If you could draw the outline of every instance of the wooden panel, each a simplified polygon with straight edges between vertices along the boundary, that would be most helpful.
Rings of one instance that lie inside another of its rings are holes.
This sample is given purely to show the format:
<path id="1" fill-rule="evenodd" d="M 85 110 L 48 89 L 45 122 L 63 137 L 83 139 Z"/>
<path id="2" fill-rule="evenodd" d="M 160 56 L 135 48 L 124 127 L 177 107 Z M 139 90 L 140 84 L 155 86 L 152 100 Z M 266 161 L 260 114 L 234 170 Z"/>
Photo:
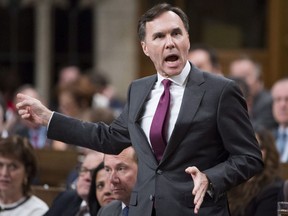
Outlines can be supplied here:
<path id="1" fill-rule="evenodd" d="M 36 196 L 42 200 L 43 200 L 50 208 L 53 201 L 59 193 L 63 192 L 66 189 L 62 187 L 48 187 L 46 188 L 42 186 L 32 186 L 32 194 Z"/>
<path id="2" fill-rule="evenodd" d="M 281 163 L 281 175 L 283 179 L 287 179 L 288 181 L 288 163 Z"/>
<path id="3" fill-rule="evenodd" d="M 287 13 L 288 7 L 288 0 L 274 0 L 269 2 L 269 9 L 268 14 L 270 15 L 266 18 L 269 20 L 268 32 L 269 36 L 269 53 L 270 71 L 269 75 L 272 82 L 274 82 L 281 78 L 282 78 L 288 75 L 288 29 L 287 19 L 288 17 Z"/>
<path id="4" fill-rule="evenodd" d="M 78 160 L 78 153 L 79 152 L 70 150 L 62 151 L 49 150 L 39 149 L 41 150 L 36 150 L 36 153 L 38 161 L 38 173 L 36 183 L 42 185 L 46 184 L 50 186 L 65 186 L 65 184 L 68 174 L 77 166 Z"/>

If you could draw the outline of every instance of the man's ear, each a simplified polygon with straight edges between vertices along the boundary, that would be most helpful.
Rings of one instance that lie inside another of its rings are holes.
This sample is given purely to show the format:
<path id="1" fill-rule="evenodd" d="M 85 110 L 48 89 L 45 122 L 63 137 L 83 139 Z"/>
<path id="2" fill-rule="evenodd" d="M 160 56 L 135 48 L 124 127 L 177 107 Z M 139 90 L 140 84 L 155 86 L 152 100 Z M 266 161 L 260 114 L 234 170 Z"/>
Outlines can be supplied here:
<path id="1" fill-rule="evenodd" d="M 141 43 L 142 49 L 145 55 L 148 56 L 149 56 L 149 53 L 147 49 L 146 43 L 143 41 L 141 41 Z"/>

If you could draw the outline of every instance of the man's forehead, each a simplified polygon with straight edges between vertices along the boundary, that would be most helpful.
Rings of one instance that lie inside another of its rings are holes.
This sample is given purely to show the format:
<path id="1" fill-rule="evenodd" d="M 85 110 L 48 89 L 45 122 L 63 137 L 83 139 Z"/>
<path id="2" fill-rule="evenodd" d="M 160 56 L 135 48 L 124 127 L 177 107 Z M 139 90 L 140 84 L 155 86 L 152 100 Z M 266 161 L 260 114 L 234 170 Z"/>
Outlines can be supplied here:
<path id="1" fill-rule="evenodd" d="M 121 154 L 117 155 L 105 155 L 104 159 L 104 163 L 105 165 L 109 163 L 110 164 L 117 164 L 124 163 L 131 160 L 131 157 L 127 154 Z"/>
<path id="2" fill-rule="evenodd" d="M 127 160 L 127 156 L 119 155 L 105 155 L 104 159 L 104 163 L 107 162 L 111 162 L 109 161 L 114 162 L 119 162 L 125 160 Z"/>
<path id="3" fill-rule="evenodd" d="M 166 11 L 168 12 L 163 12 L 163 13 L 152 20 L 147 22 L 146 25 L 146 30 L 148 26 L 148 28 L 150 28 L 155 26 L 160 27 L 165 27 L 165 25 L 166 25 L 170 26 L 175 25 L 175 28 L 179 27 L 179 25 L 183 26 L 184 28 L 184 25 L 180 17 L 175 13 L 171 11 Z"/>
<path id="4" fill-rule="evenodd" d="M 288 79 L 287 81 L 276 84 L 272 89 L 272 91 L 271 91 L 273 95 L 276 93 L 278 94 L 276 95 L 286 95 L 284 96 L 288 95 L 288 92 L 284 90 L 288 90 Z"/>

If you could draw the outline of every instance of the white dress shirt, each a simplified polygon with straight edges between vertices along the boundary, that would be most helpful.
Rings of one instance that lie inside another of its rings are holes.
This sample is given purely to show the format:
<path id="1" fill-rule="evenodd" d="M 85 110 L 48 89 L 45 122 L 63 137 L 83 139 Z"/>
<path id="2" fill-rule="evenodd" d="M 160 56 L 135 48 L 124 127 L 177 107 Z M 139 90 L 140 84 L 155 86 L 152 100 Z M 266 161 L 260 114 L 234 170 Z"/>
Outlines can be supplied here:
<path id="1" fill-rule="evenodd" d="M 168 117 L 167 132 L 166 137 L 167 143 L 168 143 L 175 125 L 180 109 L 185 88 L 187 82 L 187 78 L 191 67 L 188 61 L 187 62 L 181 73 L 168 79 L 172 81 L 170 88 L 170 111 Z M 164 78 L 157 72 L 158 79 L 153 88 L 145 105 L 143 116 L 141 117 L 140 122 L 141 126 L 150 143 L 150 139 L 149 137 L 151 124 L 160 98 L 164 90 L 164 87 L 161 82 Z"/>

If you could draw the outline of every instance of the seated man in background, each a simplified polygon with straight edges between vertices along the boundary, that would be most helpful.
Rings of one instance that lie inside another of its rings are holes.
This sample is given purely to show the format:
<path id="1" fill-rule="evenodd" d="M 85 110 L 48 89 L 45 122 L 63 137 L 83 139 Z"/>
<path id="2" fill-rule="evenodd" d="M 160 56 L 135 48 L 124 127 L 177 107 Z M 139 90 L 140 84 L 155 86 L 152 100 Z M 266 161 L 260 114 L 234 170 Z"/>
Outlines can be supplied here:
<path id="1" fill-rule="evenodd" d="M 272 131 L 274 136 L 276 140 L 276 146 L 278 151 L 280 155 L 280 161 L 283 163 L 288 163 L 288 78 L 283 78 L 274 83 L 271 90 L 272 94 L 273 102 L 273 115 L 279 126 L 274 128 Z"/>
<path id="2" fill-rule="evenodd" d="M 272 114 L 272 99 L 270 91 L 267 89 L 265 89 L 264 82 L 262 78 L 262 69 L 260 64 L 248 56 L 240 56 L 232 61 L 230 64 L 230 69 L 229 76 L 237 78 L 240 78 L 244 80 L 248 86 L 249 90 L 249 94 L 247 98 L 246 98 L 250 119 L 253 125 L 261 125 L 266 128 L 270 130 L 276 127 L 277 124 Z"/>
<path id="3" fill-rule="evenodd" d="M 88 206 L 87 203 L 89 191 L 91 183 L 91 170 L 95 169 L 103 160 L 103 154 L 99 154 L 98 152 L 92 152 L 87 154 L 83 162 L 79 171 L 79 176 L 76 185 L 76 190 L 69 190 L 61 193 L 57 196 L 53 202 L 51 207 L 45 215 L 48 216 L 68 216 L 66 215 L 72 216 L 77 215 L 83 206 Z M 87 208 L 87 213 L 89 211 Z"/>
<path id="4" fill-rule="evenodd" d="M 216 51 L 207 45 L 205 44 L 195 44 L 190 47 L 188 56 L 188 60 L 192 62 L 195 66 L 204 71 L 210 72 L 219 75 L 223 75 L 221 71 L 221 68 L 219 63 L 219 59 L 217 54 Z"/>
<path id="5" fill-rule="evenodd" d="M 114 215 L 128 215 L 129 205 L 131 194 L 135 184 L 136 183 L 138 167 L 138 161 L 136 153 L 133 147 L 128 147 L 122 151 L 119 155 L 111 155 L 105 154 L 104 159 L 104 165 L 105 169 L 108 173 L 110 182 L 112 190 L 114 196 L 117 200 L 113 201 L 107 205 L 101 208 L 98 213 L 98 216 L 105 216 L 113 214 Z"/>

